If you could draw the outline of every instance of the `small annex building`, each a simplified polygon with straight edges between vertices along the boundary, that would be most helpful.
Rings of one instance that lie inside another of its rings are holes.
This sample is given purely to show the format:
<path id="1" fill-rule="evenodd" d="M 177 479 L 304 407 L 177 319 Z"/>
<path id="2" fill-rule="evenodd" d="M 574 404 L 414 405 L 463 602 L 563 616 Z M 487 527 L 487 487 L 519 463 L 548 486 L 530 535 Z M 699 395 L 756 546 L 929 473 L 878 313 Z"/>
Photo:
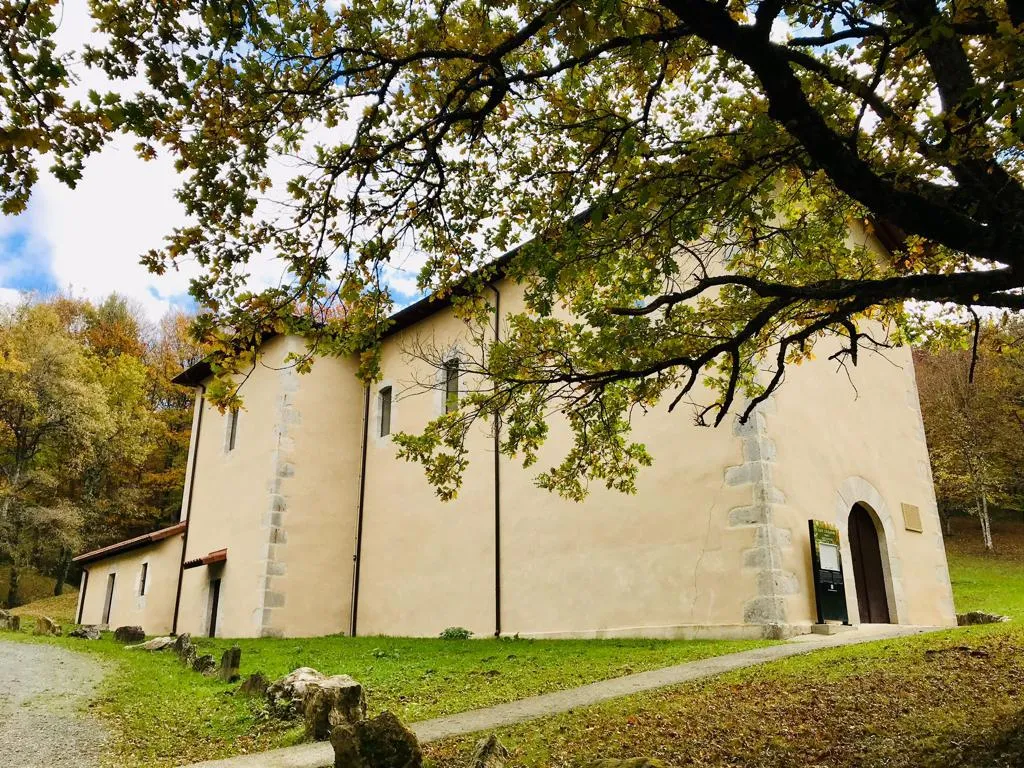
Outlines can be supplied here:
<path id="1" fill-rule="evenodd" d="M 818 620 L 816 592 L 824 584 L 820 568 L 830 563 L 843 571 L 830 588 L 845 599 L 850 621 L 953 626 L 955 617 L 910 349 L 895 348 L 883 356 L 864 354 L 848 376 L 836 374 L 825 353 L 787 373 L 786 384 L 745 423 L 707 430 L 661 406 L 634 420 L 635 433 L 655 457 L 631 497 L 598 487 L 580 504 L 536 488 L 530 471 L 494 451 L 493 437 L 482 426 L 470 436 L 474 456 L 457 500 L 440 502 L 418 466 L 396 458 L 391 433 L 420 430 L 470 383 L 435 369 L 410 352 L 423 337 L 447 350 L 452 362 L 474 341 L 444 301 L 423 300 L 397 313 L 383 343 L 382 380 L 367 388 L 355 377 L 356 361 L 324 357 L 304 376 L 285 364 L 287 354 L 305 349 L 303 339 L 279 335 L 263 343 L 260 362 L 245 383 L 243 410 L 222 414 L 203 398 L 211 366 L 200 362 L 176 378 L 197 391 L 180 522 L 162 530 L 83 555 L 79 623 L 142 626 L 149 633 L 185 632 L 229 637 L 304 636 L 335 634 L 435 636 L 446 627 L 463 626 L 477 634 L 540 637 L 776 637 L 808 632 Z M 835 556 L 812 550 L 808 522 L 817 520 L 839 534 Z M 505 313 L 522 310 L 524 287 L 504 278 L 492 284 Z M 563 455 L 568 431 L 556 419 L 538 465 Z M 883 250 L 867 231 L 858 234 Z"/>

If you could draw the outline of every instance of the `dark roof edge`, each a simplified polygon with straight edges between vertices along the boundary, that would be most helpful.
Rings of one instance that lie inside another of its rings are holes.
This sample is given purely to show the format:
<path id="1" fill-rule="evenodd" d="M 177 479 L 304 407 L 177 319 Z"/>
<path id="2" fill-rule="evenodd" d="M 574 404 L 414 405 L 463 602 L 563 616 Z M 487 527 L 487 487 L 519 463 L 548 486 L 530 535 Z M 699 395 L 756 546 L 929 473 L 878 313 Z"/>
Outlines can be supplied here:
<path id="1" fill-rule="evenodd" d="M 79 555 L 73 558 L 73 563 L 86 564 L 105 559 L 109 557 L 145 547 L 180 533 L 184 533 L 187 523 L 183 521 L 175 525 L 120 542 Z"/>

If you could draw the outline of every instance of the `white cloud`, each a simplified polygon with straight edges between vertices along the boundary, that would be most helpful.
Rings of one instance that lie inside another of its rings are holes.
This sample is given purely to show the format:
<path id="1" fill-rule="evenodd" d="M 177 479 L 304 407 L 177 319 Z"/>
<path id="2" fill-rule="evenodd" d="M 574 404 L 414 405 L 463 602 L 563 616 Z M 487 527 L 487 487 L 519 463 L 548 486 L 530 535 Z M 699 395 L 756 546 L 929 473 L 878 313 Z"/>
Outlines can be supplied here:
<path id="1" fill-rule="evenodd" d="M 22 298 L 22 293 L 15 289 L 6 288 L 0 287 L 0 305 L 14 305 L 20 302 Z"/>

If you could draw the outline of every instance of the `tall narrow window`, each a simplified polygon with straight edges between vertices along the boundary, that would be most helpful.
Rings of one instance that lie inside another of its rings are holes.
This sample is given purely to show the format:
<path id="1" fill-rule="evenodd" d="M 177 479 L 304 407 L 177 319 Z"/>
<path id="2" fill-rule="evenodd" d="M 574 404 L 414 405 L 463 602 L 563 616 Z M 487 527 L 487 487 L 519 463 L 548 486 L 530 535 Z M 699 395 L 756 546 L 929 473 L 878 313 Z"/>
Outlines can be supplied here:
<path id="1" fill-rule="evenodd" d="M 458 406 L 459 394 L 459 359 L 451 359 L 446 362 L 444 367 L 445 377 L 445 413 L 453 412 Z"/>
<path id="2" fill-rule="evenodd" d="M 233 451 L 236 445 L 237 429 L 239 413 L 236 407 L 229 412 L 228 437 L 227 451 Z"/>
<path id="3" fill-rule="evenodd" d="M 382 387 L 379 393 L 379 403 L 380 425 L 379 432 L 380 436 L 388 436 L 391 432 L 392 389 L 392 386 Z"/>
<path id="4" fill-rule="evenodd" d="M 140 582 L 139 595 L 143 597 L 146 593 L 148 574 L 148 562 L 142 564 Z"/>

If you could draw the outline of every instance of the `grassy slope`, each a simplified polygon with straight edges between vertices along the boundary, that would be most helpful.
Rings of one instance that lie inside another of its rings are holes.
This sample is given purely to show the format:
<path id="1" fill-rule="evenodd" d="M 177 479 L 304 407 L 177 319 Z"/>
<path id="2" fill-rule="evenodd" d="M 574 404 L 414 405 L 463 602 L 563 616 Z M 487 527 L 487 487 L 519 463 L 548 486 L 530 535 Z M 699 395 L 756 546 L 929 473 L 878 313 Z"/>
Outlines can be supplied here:
<path id="1" fill-rule="evenodd" d="M 29 603 L 53 596 L 55 580 L 51 577 L 43 575 L 31 570 L 24 570 L 21 575 L 19 587 L 23 603 Z M 9 585 L 9 566 L 5 563 L 0 563 L 0 607 L 3 607 L 7 597 Z M 77 595 L 77 590 L 65 584 L 64 593 L 73 593 Z"/>
<path id="2" fill-rule="evenodd" d="M 61 596 L 49 596 L 12 610 L 14 614 L 22 616 L 23 622 L 27 617 L 30 621 L 39 616 L 47 616 L 63 626 L 69 625 L 74 623 L 79 591 L 66 587 Z"/>
<path id="3" fill-rule="evenodd" d="M 983 556 L 976 542 L 977 532 L 966 522 L 949 543 L 949 561 L 958 610 L 991 610 L 1012 615 L 1013 623 L 961 629 L 925 636 L 841 649 L 790 659 L 700 683 L 633 697 L 500 731 L 500 737 L 513 753 L 513 764 L 527 768 L 577 766 L 593 758 L 651 755 L 677 766 L 741 765 L 750 768 L 794 766 L 968 766 L 992 768 L 1024 765 L 1024 691 L 1019 687 L 1024 670 L 1024 525 L 1004 524 L 995 526 L 997 556 Z M 433 768 L 460 768 L 468 763 L 472 737 L 428 746 L 425 752 Z"/>

